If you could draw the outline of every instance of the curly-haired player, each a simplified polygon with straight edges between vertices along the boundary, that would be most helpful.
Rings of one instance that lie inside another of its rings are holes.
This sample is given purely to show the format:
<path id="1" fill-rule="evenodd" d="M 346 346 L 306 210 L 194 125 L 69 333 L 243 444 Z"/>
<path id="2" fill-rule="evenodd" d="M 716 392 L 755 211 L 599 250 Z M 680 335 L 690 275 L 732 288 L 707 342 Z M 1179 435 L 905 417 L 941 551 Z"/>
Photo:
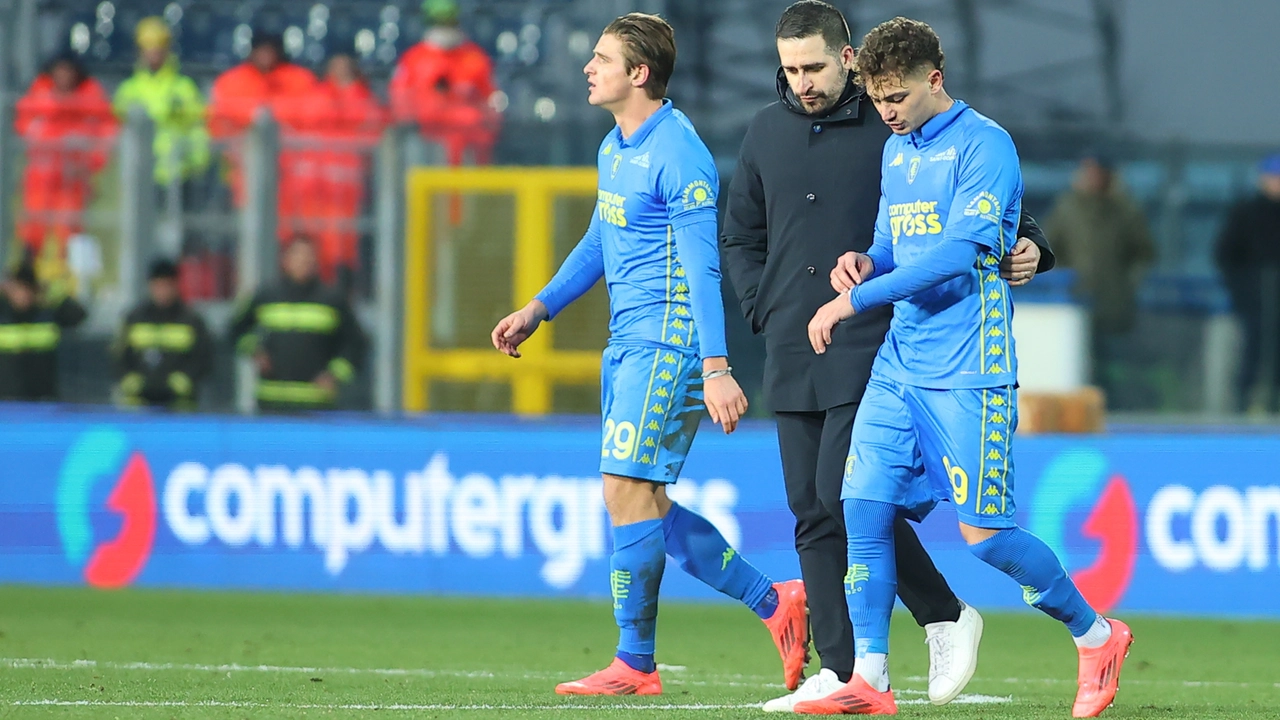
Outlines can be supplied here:
<path id="1" fill-rule="evenodd" d="M 1079 651 L 1079 688 L 1073 709 L 1074 717 L 1095 717 L 1112 703 L 1132 635 L 1125 623 L 1104 618 L 1087 603 L 1049 546 L 1014 523 L 1012 436 L 1017 424 L 1016 359 L 1011 331 L 1012 301 L 997 266 L 1016 234 L 1023 188 L 1018 157 L 1009 133 L 962 102 L 951 99 L 943 88 L 944 56 L 937 34 L 924 22 L 897 17 L 869 31 L 856 57 L 856 70 L 886 124 L 893 130 L 882 155 L 882 194 L 872 248 L 854 261 L 856 286 L 818 310 L 807 329 L 814 350 L 824 352 L 836 322 L 892 302 L 895 314 L 856 416 L 842 494 L 848 535 L 847 602 L 856 640 L 854 675 L 848 684 L 823 699 L 796 704 L 795 712 L 815 714 L 897 714 L 887 666 L 889 621 L 897 586 L 892 525 L 899 513 L 920 519 L 941 499 L 956 506 L 961 534 L 974 555 L 1013 578 L 1022 588 L 1025 601 L 1068 626 Z"/>

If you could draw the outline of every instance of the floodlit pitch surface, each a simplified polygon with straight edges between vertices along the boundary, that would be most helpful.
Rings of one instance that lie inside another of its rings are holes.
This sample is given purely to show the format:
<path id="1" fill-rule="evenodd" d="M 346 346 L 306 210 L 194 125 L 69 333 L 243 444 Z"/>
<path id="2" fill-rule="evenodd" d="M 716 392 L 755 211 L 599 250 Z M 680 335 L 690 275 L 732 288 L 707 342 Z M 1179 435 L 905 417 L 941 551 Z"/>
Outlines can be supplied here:
<path id="1" fill-rule="evenodd" d="M 665 695 L 645 698 L 572 698 L 553 695 L 552 686 L 598 669 L 609 661 L 615 639 L 608 601 L 581 602 L 135 591 L 9 588 L 0 591 L 0 717 L 109 718 L 376 717 L 451 718 L 591 718 L 595 717 L 726 718 L 765 717 L 758 705 L 782 692 L 779 661 L 761 623 L 748 610 L 730 605 L 664 604 L 661 612 L 658 643 Z M 1128 617 L 1137 639 L 1125 669 L 1118 702 L 1104 718 L 1280 718 L 1280 623 Z M 1007 719 L 1069 718 L 1076 670 L 1073 644 L 1057 622 L 1030 613 L 988 614 L 979 671 L 959 701 L 942 709 L 926 704 L 927 655 L 922 632 L 902 612 L 895 616 L 891 670 L 902 716 Z"/>

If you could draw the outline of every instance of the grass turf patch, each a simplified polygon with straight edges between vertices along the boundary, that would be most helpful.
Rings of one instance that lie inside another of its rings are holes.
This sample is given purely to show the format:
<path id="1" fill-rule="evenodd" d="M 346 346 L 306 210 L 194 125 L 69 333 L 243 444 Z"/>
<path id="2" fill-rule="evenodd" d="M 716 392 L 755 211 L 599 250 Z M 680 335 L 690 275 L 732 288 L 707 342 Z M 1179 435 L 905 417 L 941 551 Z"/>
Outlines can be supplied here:
<path id="1" fill-rule="evenodd" d="M 651 698 L 573 698 L 553 695 L 554 684 L 593 672 L 610 662 L 616 637 L 608 602 L 223 593 L 141 590 L 103 592 L 80 588 L 0 587 L 0 717 L 127 718 L 355 717 L 524 718 L 618 717 L 705 718 L 765 717 L 754 707 L 782 693 L 780 662 L 761 622 L 747 609 L 725 604 L 662 604 L 658 643 L 665 695 Z M 1280 623 L 1127 617 L 1138 638 L 1124 672 L 1118 703 L 1104 718 L 1275 718 L 1280 700 Z M 894 618 L 891 672 L 902 715 L 943 718 L 1068 718 L 1075 689 L 1075 649 L 1059 624 L 1034 613 L 988 614 L 978 671 L 959 703 L 937 709 L 926 702 L 927 655 L 922 631 L 900 612 Z"/>

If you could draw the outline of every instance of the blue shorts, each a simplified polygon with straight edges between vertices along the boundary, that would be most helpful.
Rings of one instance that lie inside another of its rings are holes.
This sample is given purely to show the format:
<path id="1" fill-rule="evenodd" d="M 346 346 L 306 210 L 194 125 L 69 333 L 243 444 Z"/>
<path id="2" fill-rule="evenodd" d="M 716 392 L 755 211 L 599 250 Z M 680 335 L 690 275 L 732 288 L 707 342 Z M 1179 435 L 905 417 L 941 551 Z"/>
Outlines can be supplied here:
<path id="1" fill-rule="evenodd" d="M 856 415 L 841 498 L 867 499 L 900 505 L 916 520 L 922 519 L 940 499 L 954 503 L 960 522 L 977 527 L 996 529 L 1014 527 L 1013 464 L 1010 456 L 1012 436 L 1017 424 L 1016 389 L 1010 386 L 985 389 L 930 389 L 903 385 L 873 373 Z"/>
<path id="2" fill-rule="evenodd" d="M 601 378 L 603 433 L 600 473 L 671 484 L 677 480 L 701 420 L 706 415 L 699 357 L 695 354 L 654 346 L 610 344 L 603 353 Z"/>

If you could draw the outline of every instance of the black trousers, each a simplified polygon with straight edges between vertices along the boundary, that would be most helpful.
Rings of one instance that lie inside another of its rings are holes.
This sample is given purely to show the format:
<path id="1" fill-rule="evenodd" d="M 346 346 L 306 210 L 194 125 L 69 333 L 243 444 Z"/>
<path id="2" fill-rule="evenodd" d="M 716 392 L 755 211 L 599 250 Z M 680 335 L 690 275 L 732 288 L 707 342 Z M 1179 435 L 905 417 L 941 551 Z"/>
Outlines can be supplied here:
<path id="1" fill-rule="evenodd" d="M 786 490 L 790 507 L 796 518 L 795 542 L 808 597 L 813 642 L 824 667 L 845 678 L 853 669 L 853 632 L 846 605 L 844 582 L 847 566 L 847 543 L 840 495 L 844 468 L 849 451 L 852 427 L 858 404 L 851 403 L 820 412 L 779 412 L 775 414 Z M 899 516 L 894 527 L 898 581 L 898 595 L 919 625 L 959 619 L 959 600 L 934 565 L 909 522 Z"/>

